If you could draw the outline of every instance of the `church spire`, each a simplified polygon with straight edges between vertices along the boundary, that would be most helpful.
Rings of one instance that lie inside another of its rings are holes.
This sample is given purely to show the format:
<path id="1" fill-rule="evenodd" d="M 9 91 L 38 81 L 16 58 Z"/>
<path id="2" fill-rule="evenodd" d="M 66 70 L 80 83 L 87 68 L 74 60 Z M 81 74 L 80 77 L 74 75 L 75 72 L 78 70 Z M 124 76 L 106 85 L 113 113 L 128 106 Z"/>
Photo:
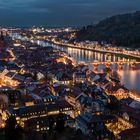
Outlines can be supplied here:
<path id="1" fill-rule="evenodd" d="M 4 38 L 2 30 L 1 32 L 0 38 L 3 42 L 4 40 Z"/>

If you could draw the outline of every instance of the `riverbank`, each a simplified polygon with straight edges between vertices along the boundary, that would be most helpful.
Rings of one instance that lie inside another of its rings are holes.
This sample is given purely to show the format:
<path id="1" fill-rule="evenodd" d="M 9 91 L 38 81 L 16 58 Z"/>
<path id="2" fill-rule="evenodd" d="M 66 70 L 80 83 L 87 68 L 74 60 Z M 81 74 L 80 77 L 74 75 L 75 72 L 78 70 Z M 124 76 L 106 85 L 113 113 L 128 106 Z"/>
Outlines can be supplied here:
<path id="1" fill-rule="evenodd" d="M 79 47 L 74 45 L 63 44 L 61 43 L 55 42 L 48 40 L 46 40 L 48 43 L 61 46 L 66 47 L 75 48 L 76 49 L 80 49 L 92 51 L 103 53 L 108 53 L 119 56 L 120 57 L 126 57 L 128 59 L 134 59 L 139 62 L 140 62 L 140 56 L 129 54 L 124 53 L 120 52 L 116 52 L 107 50 L 102 50 L 90 48 L 86 47 L 88 48 L 83 47 Z"/>

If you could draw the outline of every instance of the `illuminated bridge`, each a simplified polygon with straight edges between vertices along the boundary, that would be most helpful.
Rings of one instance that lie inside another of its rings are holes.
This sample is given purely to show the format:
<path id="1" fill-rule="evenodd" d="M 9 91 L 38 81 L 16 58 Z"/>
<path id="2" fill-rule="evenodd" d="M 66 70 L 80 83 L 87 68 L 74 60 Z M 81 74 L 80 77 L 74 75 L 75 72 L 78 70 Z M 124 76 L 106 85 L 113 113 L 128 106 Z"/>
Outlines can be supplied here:
<path id="1" fill-rule="evenodd" d="M 95 67 L 97 67 L 99 65 L 105 65 L 106 67 L 110 67 L 112 65 L 116 64 L 121 67 L 124 65 L 128 64 L 129 65 L 132 67 L 135 67 L 135 65 L 140 64 L 140 62 L 138 61 L 133 60 L 127 61 L 119 60 L 121 61 L 113 61 L 99 62 L 87 62 L 87 64 L 91 64 Z"/>

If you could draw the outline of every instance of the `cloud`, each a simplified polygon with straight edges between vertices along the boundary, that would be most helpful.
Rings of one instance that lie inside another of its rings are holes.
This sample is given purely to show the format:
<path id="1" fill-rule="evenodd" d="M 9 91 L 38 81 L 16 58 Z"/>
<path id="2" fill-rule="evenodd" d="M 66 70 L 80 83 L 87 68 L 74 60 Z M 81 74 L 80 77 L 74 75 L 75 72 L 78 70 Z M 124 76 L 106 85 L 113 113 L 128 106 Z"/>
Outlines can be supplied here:
<path id="1" fill-rule="evenodd" d="M 58 25 L 81 25 L 90 24 L 91 22 L 95 23 L 104 18 L 110 16 L 117 14 L 130 12 L 138 10 L 140 10 L 140 0 L 0 0 L 0 15 L 1 19 L 0 24 L 11 25 L 9 24 L 26 25 L 36 24 L 39 25 L 48 25 L 53 26 Z"/>

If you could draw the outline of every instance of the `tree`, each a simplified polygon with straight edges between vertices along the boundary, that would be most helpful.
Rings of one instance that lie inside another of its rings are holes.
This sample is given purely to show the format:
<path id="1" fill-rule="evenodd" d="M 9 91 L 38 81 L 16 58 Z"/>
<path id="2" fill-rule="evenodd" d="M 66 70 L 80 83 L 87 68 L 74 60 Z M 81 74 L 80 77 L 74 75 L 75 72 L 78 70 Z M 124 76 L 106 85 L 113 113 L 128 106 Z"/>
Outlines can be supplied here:
<path id="1" fill-rule="evenodd" d="M 119 102 L 115 96 L 110 95 L 109 97 L 110 101 L 107 105 L 108 108 L 112 111 L 118 111 L 120 106 Z"/>
<path id="2" fill-rule="evenodd" d="M 36 81 L 37 81 L 37 72 L 34 72 L 33 76 L 33 80 Z"/>
<path id="3" fill-rule="evenodd" d="M 51 132 L 53 129 L 54 124 L 54 120 L 53 117 L 49 117 L 48 119 L 49 125 L 49 131 Z"/>
<path id="4" fill-rule="evenodd" d="M 22 128 L 18 125 L 15 117 L 14 116 L 10 116 L 7 120 L 6 122 L 5 131 L 5 140 L 12 140 L 10 139 L 17 140 L 22 140 Z"/>
<path id="5" fill-rule="evenodd" d="M 61 131 L 61 133 L 64 129 L 64 125 L 65 121 L 64 123 L 64 117 L 62 113 L 61 113 L 57 116 L 56 125 L 56 129 L 57 131 Z"/>

